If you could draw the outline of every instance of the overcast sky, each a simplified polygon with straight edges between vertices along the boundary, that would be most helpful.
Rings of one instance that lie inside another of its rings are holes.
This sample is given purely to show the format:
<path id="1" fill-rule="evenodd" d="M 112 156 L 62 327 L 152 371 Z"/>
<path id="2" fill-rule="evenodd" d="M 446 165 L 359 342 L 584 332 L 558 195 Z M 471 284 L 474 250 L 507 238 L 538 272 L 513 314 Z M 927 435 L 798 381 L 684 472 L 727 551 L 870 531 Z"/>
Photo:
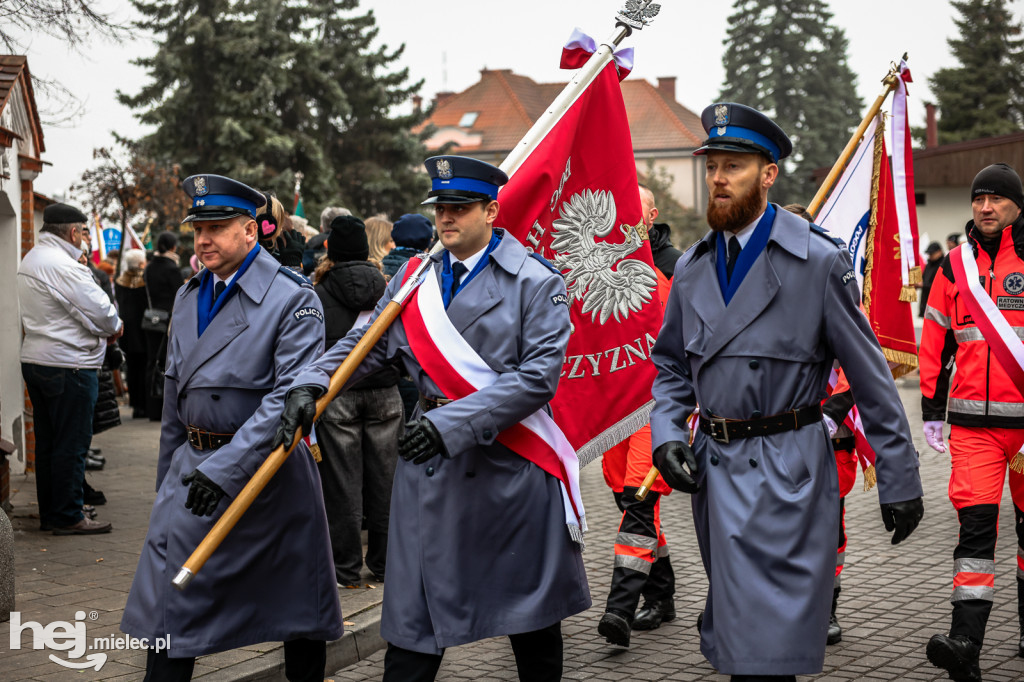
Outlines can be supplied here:
<path id="1" fill-rule="evenodd" d="M 508 68 L 541 82 L 567 81 L 568 76 L 557 68 L 561 47 L 576 25 L 602 42 L 614 31 L 614 16 L 625 0 L 448 0 L 442 3 L 425 3 L 420 0 L 380 0 L 361 4 L 375 9 L 382 42 L 392 47 L 405 42 L 406 50 L 401 61 L 415 79 L 424 78 L 423 96 L 428 99 L 440 90 L 460 91 L 478 81 L 480 68 Z M 111 130 L 132 138 L 144 132 L 129 110 L 115 101 L 117 88 L 134 94 L 146 80 L 145 72 L 129 63 L 136 56 L 150 54 L 156 49 L 149 35 L 119 44 L 94 40 L 81 55 L 70 51 L 53 39 L 38 36 L 25 39 L 32 75 L 60 80 L 84 100 L 84 114 L 69 126 L 44 128 L 47 167 L 36 182 L 36 191 L 49 195 L 62 194 L 92 163 L 92 148 L 112 144 Z M 830 1 L 835 23 L 844 29 L 849 42 L 849 64 L 858 78 L 858 91 L 867 106 L 878 94 L 889 63 L 908 51 L 915 84 L 911 89 L 911 115 L 913 123 L 924 123 L 924 102 L 929 100 L 928 77 L 937 69 L 954 64 L 945 39 L 955 34 L 954 10 L 943 0 L 859 0 L 855 2 Z M 636 48 L 635 69 L 630 77 L 655 81 L 662 76 L 677 76 L 677 100 L 697 113 L 716 98 L 723 81 L 722 59 L 731 2 L 706 3 L 661 0 L 662 11 L 653 24 L 625 41 Z M 132 17 L 127 0 L 106 0 L 100 4 L 124 22 Z M 1010 3 L 1019 21 L 1024 13 L 1024 0 Z"/>

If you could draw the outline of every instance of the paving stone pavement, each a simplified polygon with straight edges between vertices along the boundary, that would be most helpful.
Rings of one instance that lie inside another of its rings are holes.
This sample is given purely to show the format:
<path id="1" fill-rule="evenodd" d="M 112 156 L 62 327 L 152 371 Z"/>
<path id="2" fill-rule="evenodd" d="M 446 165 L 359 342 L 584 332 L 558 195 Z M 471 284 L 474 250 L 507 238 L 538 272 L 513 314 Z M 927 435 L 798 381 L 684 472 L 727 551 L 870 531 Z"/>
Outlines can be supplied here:
<path id="1" fill-rule="evenodd" d="M 22 623 L 33 621 L 45 626 L 55 621 L 73 622 L 80 611 L 89 644 L 102 637 L 124 637 L 118 627 L 140 554 L 154 498 L 160 423 L 130 419 L 131 409 L 121 407 L 122 425 L 95 437 L 92 446 L 101 448 L 107 461 L 104 471 L 86 472 L 89 483 L 106 494 L 108 504 L 97 507 L 99 519 L 113 522 L 113 532 L 104 535 L 58 537 L 40 531 L 33 475 L 11 476 L 15 556 L 15 605 Z M 0 623 L 0 682 L 84 680 L 142 680 L 145 666 L 145 652 L 95 645 L 109 657 L 99 670 L 70 670 L 47 659 L 52 652 L 67 660 L 68 656 L 52 650 L 32 649 L 32 632 L 24 631 L 17 650 L 11 646 L 9 621 Z M 359 659 L 360 652 L 373 652 L 383 644 L 379 637 L 379 606 L 384 589 L 364 570 L 364 588 L 339 591 L 348 634 L 329 646 L 328 661 L 338 667 Z M 194 677 L 212 682 L 225 680 L 282 679 L 283 654 L 280 644 L 269 643 L 198 658 Z"/>
<path id="2" fill-rule="evenodd" d="M 838 616 L 844 630 L 842 643 L 829 647 L 823 674 L 799 680 L 942 680 L 946 676 L 925 659 L 925 644 L 932 634 L 947 631 L 950 607 L 948 599 L 952 586 L 952 553 L 958 534 L 957 517 L 946 495 L 949 471 L 949 456 L 935 453 L 923 443 L 916 373 L 898 381 L 921 458 L 926 510 L 922 524 L 906 542 L 893 548 L 882 525 L 876 491 L 863 492 L 861 478 L 847 500 L 848 546 Z M 595 606 L 563 623 L 565 648 L 563 680 L 728 680 L 715 672 L 699 652 L 699 637 L 694 625 L 708 587 L 697 552 L 688 500 L 678 492 L 663 501 L 662 514 L 677 580 L 677 619 L 651 632 L 634 632 L 628 651 L 609 645 L 595 632 L 608 590 L 613 561 L 612 545 L 620 516 L 601 475 L 598 462 L 584 468 L 581 483 L 590 526 L 585 561 Z M 1015 574 L 1016 539 L 1011 525 L 1014 517 L 1008 489 L 1004 492 L 1001 516 L 1004 526 L 997 552 L 996 598 L 981 659 L 984 680 L 994 682 L 1024 679 L 1024 659 L 1018 658 Z M 451 649 L 446 653 L 438 680 L 517 680 L 513 654 L 506 638 L 497 638 Z M 356 682 L 382 679 L 383 655 L 381 651 L 330 676 L 337 682 Z"/>

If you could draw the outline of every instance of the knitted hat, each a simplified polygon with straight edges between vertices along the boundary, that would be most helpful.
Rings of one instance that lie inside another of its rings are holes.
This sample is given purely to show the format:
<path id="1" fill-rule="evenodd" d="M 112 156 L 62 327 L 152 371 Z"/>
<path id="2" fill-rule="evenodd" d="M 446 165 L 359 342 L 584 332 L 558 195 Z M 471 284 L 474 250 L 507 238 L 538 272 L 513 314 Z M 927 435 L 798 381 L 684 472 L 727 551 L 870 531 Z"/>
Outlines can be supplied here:
<path id="1" fill-rule="evenodd" d="M 364 222 L 353 216 L 336 216 L 331 223 L 331 229 L 327 241 L 327 254 L 329 259 L 335 263 L 353 261 L 366 260 L 369 254 L 369 248 Z"/>
<path id="2" fill-rule="evenodd" d="M 995 195 L 1002 196 L 1014 202 L 1019 208 L 1024 208 L 1024 191 L 1020 177 L 1010 166 L 998 162 L 983 169 L 976 176 L 972 184 L 971 195 L 972 200 L 981 195 Z"/>
<path id="3" fill-rule="evenodd" d="M 421 214 L 405 214 L 395 221 L 391 233 L 391 237 L 396 246 L 403 246 L 422 251 L 426 250 L 429 245 L 433 230 L 433 226 L 430 220 Z"/>

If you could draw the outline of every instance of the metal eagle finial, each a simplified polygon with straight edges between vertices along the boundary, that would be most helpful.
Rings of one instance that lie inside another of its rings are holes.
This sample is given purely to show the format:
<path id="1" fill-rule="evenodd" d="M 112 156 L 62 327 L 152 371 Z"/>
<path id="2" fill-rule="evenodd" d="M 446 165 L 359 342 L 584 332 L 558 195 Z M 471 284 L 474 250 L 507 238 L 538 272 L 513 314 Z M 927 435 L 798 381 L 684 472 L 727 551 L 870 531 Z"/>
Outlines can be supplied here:
<path id="1" fill-rule="evenodd" d="M 618 22 L 635 29 L 641 29 L 650 24 L 653 19 L 660 12 L 661 4 L 656 4 L 651 0 L 627 0 L 624 8 L 617 13 L 617 18 Z"/>

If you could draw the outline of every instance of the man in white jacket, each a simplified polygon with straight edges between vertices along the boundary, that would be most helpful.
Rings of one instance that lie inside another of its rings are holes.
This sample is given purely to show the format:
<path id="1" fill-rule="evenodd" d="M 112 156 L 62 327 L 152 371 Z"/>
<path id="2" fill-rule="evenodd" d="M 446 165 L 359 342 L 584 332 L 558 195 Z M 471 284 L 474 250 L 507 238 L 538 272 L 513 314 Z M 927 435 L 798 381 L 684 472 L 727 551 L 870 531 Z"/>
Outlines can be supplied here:
<path id="1" fill-rule="evenodd" d="M 87 519 L 82 512 L 85 459 L 92 435 L 92 418 L 98 390 L 97 373 L 103 362 L 107 345 L 121 335 L 123 327 L 114 305 L 95 282 L 87 267 L 78 262 L 87 217 L 79 209 L 63 204 L 55 204 L 45 208 L 39 240 L 23 259 L 18 272 L 18 294 L 21 320 L 25 334 L 21 350 L 22 372 L 33 408 L 36 442 L 35 457 L 36 481 L 41 530 L 52 530 L 55 535 L 109 533 L 112 525 Z"/>

